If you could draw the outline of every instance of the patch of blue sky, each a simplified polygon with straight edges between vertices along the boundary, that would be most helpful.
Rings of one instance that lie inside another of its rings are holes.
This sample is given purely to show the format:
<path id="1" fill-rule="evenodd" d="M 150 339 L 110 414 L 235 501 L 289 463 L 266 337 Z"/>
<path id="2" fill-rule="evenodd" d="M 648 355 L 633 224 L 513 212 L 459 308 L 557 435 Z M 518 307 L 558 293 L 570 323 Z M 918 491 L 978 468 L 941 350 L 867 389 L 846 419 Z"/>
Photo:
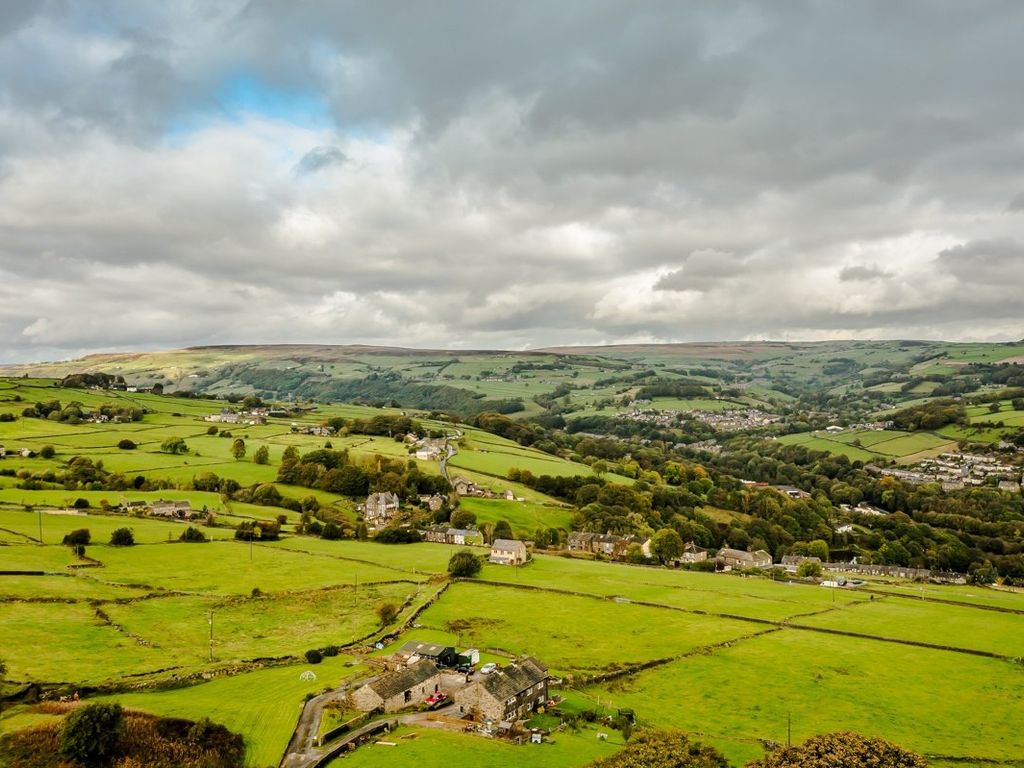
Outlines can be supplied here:
<path id="1" fill-rule="evenodd" d="M 327 99 L 311 89 L 291 88 L 275 86 L 250 73 L 238 73 L 227 78 L 218 90 L 213 105 L 176 117 L 164 132 L 164 138 L 173 143 L 181 142 L 211 123 L 228 121 L 239 122 L 254 116 L 281 121 L 312 130 L 328 129 L 335 125 Z"/>

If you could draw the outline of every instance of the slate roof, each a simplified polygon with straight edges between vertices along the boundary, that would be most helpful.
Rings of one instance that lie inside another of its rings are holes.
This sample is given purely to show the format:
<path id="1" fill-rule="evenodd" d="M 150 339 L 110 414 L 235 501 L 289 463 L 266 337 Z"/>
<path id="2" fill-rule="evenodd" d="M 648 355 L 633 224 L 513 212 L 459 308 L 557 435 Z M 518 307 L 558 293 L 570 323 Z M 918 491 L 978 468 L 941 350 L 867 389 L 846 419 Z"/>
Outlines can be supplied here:
<path id="1" fill-rule="evenodd" d="M 544 680 L 548 677 L 547 668 L 532 658 L 526 657 L 516 664 L 511 664 L 488 675 L 480 684 L 485 691 L 496 699 L 503 702 L 512 697 Z"/>
<path id="2" fill-rule="evenodd" d="M 415 664 L 398 671 L 385 674 L 376 680 L 368 683 L 368 687 L 385 701 L 408 690 L 438 674 L 435 664 L 431 661 L 425 659 Z"/>

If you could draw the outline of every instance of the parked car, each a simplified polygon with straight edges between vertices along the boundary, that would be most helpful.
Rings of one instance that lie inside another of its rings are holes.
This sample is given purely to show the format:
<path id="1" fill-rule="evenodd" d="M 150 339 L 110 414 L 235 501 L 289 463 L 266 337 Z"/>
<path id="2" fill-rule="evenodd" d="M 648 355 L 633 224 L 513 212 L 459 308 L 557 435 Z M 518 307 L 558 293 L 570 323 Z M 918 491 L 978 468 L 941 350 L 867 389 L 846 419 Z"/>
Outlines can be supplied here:
<path id="1" fill-rule="evenodd" d="M 492 662 L 486 664 L 481 667 L 480 672 L 482 674 L 489 674 L 497 670 L 497 664 Z"/>
<path id="2" fill-rule="evenodd" d="M 473 675 L 475 669 L 474 665 L 470 664 L 461 664 L 455 668 L 458 673 L 469 676 Z"/>
<path id="3" fill-rule="evenodd" d="M 436 709 L 445 704 L 449 698 L 447 694 L 441 691 L 437 691 L 428 696 L 425 700 L 425 703 L 432 709 Z"/>

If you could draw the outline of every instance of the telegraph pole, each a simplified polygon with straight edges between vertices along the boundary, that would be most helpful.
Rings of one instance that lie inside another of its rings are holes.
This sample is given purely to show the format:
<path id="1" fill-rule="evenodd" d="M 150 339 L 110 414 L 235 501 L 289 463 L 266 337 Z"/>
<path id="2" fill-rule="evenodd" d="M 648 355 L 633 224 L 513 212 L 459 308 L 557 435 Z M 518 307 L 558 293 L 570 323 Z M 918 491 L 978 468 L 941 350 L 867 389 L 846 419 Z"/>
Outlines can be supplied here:
<path id="1" fill-rule="evenodd" d="M 37 508 L 38 532 L 38 537 L 40 545 L 43 545 L 42 525 L 41 508 Z"/>
<path id="2" fill-rule="evenodd" d="M 208 613 L 209 633 L 209 661 L 212 662 L 214 657 L 213 656 L 214 630 L 214 616 L 212 608 Z"/>

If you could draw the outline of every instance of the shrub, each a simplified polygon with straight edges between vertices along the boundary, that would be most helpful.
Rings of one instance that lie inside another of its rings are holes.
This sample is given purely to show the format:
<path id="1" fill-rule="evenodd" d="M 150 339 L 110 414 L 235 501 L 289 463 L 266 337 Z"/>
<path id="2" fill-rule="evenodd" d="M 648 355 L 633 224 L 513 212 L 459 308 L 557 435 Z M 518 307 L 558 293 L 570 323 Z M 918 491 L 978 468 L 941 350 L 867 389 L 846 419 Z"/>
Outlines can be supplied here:
<path id="1" fill-rule="evenodd" d="M 799 746 L 782 748 L 761 759 L 747 763 L 747 768 L 834 768 L 838 766 L 853 768 L 871 766 L 875 768 L 926 768 L 926 763 L 921 757 L 902 748 L 878 738 L 867 738 L 855 733 L 842 732 L 812 737 Z"/>
<path id="2" fill-rule="evenodd" d="M 457 577 L 470 578 L 477 575 L 480 572 L 482 565 L 479 558 L 470 550 L 461 550 L 452 555 L 448 564 L 448 572 L 453 576 Z"/>
<path id="3" fill-rule="evenodd" d="M 207 538 L 202 531 L 190 525 L 179 537 L 179 541 L 190 543 L 197 543 L 206 542 Z"/>
<path id="4" fill-rule="evenodd" d="M 595 768 L 632 768 L 642 766 L 646 768 L 728 768 L 728 764 L 723 756 L 711 746 L 690 740 L 685 733 L 670 731 L 642 730 L 635 733 L 630 741 L 623 749 L 611 756 L 589 763 Z"/>
<path id="5" fill-rule="evenodd" d="M 336 540 L 342 538 L 342 532 L 340 527 L 336 524 L 332 522 L 329 522 L 324 525 L 320 534 L 321 538 L 328 540 Z"/>
<path id="6" fill-rule="evenodd" d="M 379 532 L 375 538 L 376 542 L 387 544 L 395 544 L 414 543 L 422 541 L 421 534 L 415 530 L 407 529 L 390 528 Z"/>
<path id="7" fill-rule="evenodd" d="M 117 447 L 122 450 L 133 450 L 137 448 L 137 444 L 133 441 L 129 439 L 125 438 L 118 442 Z"/>
<path id="8" fill-rule="evenodd" d="M 126 527 L 116 529 L 111 533 L 110 544 L 114 546 L 131 546 L 135 544 L 133 530 Z"/>
<path id="9" fill-rule="evenodd" d="M 103 765 L 109 762 L 116 754 L 123 730 L 124 716 L 122 707 L 118 704 L 92 704 L 74 710 L 66 717 L 60 734 L 59 749 L 60 755 L 70 761 L 89 766 Z"/>
<path id="10" fill-rule="evenodd" d="M 316 649 L 309 649 L 304 654 L 305 660 L 311 664 L 318 664 L 322 662 L 323 657 L 320 651 Z"/>
<path id="11" fill-rule="evenodd" d="M 390 602 L 384 602 L 377 605 L 375 611 L 381 622 L 381 626 L 386 626 L 392 623 L 398 615 L 400 608 L 396 603 Z"/>
<path id="12" fill-rule="evenodd" d="M 90 502 L 86 499 L 81 497 L 76 499 L 73 503 L 73 507 L 76 509 L 88 509 L 90 506 Z"/>
<path id="13" fill-rule="evenodd" d="M 53 458 L 55 454 L 55 448 L 51 445 L 46 445 L 41 448 L 39 452 L 40 456 L 45 459 L 49 459 Z"/>

